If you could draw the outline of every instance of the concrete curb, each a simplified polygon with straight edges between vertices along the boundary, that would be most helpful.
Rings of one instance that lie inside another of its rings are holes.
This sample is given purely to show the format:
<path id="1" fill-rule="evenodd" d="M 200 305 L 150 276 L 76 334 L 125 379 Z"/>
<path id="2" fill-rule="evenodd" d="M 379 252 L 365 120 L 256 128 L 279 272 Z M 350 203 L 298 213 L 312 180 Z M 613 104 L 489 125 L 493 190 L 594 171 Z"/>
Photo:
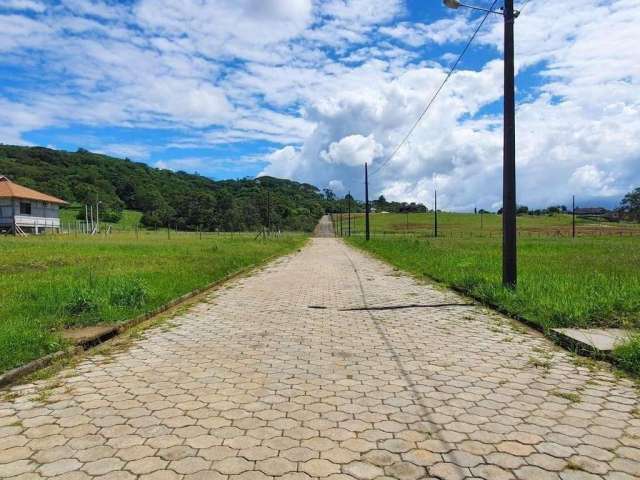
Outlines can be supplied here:
<path id="1" fill-rule="evenodd" d="M 13 383 L 17 380 L 25 376 L 50 365 L 55 361 L 61 358 L 74 354 L 80 350 L 80 347 L 73 347 L 68 349 L 55 352 L 34 360 L 24 365 L 15 368 L 6 372 L 0 376 L 0 387 L 4 387 Z"/>
<path id="2" fill-rule="evenodd" d="M 191 291 L 145 313 L 128 320 L 98 335 L 86 338 L 78 345 L 43 356 L 0 375 L 0 388 L 9 386 L 25 376 L 47 367 L 59 359 L 69 357 L 98 345 L 119 335 L 128 330 L 201 294 L 214 289 L 236 278 L 258 269 L 277 259 L 298 252 L 293 252 L 273 255 L 253 265 L 245 267 L 227 275 L 216 281 Z M 300 249 L 307 245 L 306 241 Z"/>

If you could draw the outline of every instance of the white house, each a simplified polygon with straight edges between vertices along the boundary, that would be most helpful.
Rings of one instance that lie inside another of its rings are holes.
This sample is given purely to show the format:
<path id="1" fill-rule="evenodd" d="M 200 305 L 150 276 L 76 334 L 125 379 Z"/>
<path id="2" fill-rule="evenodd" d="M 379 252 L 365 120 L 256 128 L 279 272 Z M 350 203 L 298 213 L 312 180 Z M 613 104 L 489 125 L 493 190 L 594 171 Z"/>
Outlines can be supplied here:
<path id="1" fill-rule="evenodd" d="M 0 232 L 8 232 L 20 235 L 31 233 L 37 234 L 49 231 L 60 231 L 59 206 L 68 203 L 63 200 L 19 185 L 12 182 L 6 177 L 0 175 Z"/>

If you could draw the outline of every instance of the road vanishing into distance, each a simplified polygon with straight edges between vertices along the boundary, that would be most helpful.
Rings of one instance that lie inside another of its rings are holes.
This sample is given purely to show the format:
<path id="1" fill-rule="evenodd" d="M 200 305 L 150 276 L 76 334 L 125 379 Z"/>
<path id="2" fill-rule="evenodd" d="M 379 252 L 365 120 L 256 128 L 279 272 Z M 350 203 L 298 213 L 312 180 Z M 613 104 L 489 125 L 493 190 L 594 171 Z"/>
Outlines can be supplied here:
<path id="1" fill-rule="evenodd" d="M 232 281 L 176 316 L 103 353 L 91 353 L 53 377 L 16 388 L 0 402 L 0 479 L 130 480 L 309 479 L 463 479 L 628 480 L 640 478 L 640 423 L 637 393 L 632 382 L 580 362 L 536 333 L 442 288 L 420 283 L 332 237 L 331 224 L 325 219 L 308 245 L 300 252 L 278 259 L 252 275 Z"/>

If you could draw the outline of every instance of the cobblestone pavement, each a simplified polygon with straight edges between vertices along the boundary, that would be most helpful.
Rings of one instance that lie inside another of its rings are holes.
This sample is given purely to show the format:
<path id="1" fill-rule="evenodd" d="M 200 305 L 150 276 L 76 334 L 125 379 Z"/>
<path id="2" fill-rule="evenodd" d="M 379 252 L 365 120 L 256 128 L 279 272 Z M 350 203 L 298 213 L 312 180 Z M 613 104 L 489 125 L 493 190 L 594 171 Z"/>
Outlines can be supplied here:
<path id="1" fill-rule="evenodd" d="M 278 260 L 252 276 L 237 280 L 175 317 L 172 324 L 151 328 L 127 347 L 107 355 L 93 354 L 49 380 L 12 389 L 9 400 L 0 401 L 0 478 L 27 480 L 39 478 L 124 480 L 136 478 L 152 480 L 285 479 L 511 479 L 594 479 L 629 480 L 640 477 L 640 424 L 637 393 L 630 381 L 618 379 L 604 370 L 589 370 L 542 338 L 454 294 L 415 281 L 331 238 L 316 238 L 301 252 Z M 441 306 L 386 309 L 371 308 L 410 304 Z"/>

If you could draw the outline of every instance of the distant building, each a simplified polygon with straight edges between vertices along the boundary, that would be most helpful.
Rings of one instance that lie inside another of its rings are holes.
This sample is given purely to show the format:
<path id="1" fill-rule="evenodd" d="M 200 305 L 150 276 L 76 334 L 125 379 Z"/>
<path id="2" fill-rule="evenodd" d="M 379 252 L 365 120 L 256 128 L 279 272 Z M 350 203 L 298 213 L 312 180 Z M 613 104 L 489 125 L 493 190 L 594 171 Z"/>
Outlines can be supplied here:
<path id="1" fill-rule="evenodd" d="M 0 232 L 22 235 L 29 233 L 39 234 L 49 231 L 60 231 L 59 206 L 68 204 L 63 200 L 14 183 L 4 176 L 0 176 Z"/>
<path id="2" fill-rule="evenodd" d="M 588 216 L 596 216 L 603 215 L 609 213 L 609 212 L 610 211 L 605 208 L 599 207 L 591 207 L 587 208 L 575 208 L 575 214 L 577 215 Z"/>

